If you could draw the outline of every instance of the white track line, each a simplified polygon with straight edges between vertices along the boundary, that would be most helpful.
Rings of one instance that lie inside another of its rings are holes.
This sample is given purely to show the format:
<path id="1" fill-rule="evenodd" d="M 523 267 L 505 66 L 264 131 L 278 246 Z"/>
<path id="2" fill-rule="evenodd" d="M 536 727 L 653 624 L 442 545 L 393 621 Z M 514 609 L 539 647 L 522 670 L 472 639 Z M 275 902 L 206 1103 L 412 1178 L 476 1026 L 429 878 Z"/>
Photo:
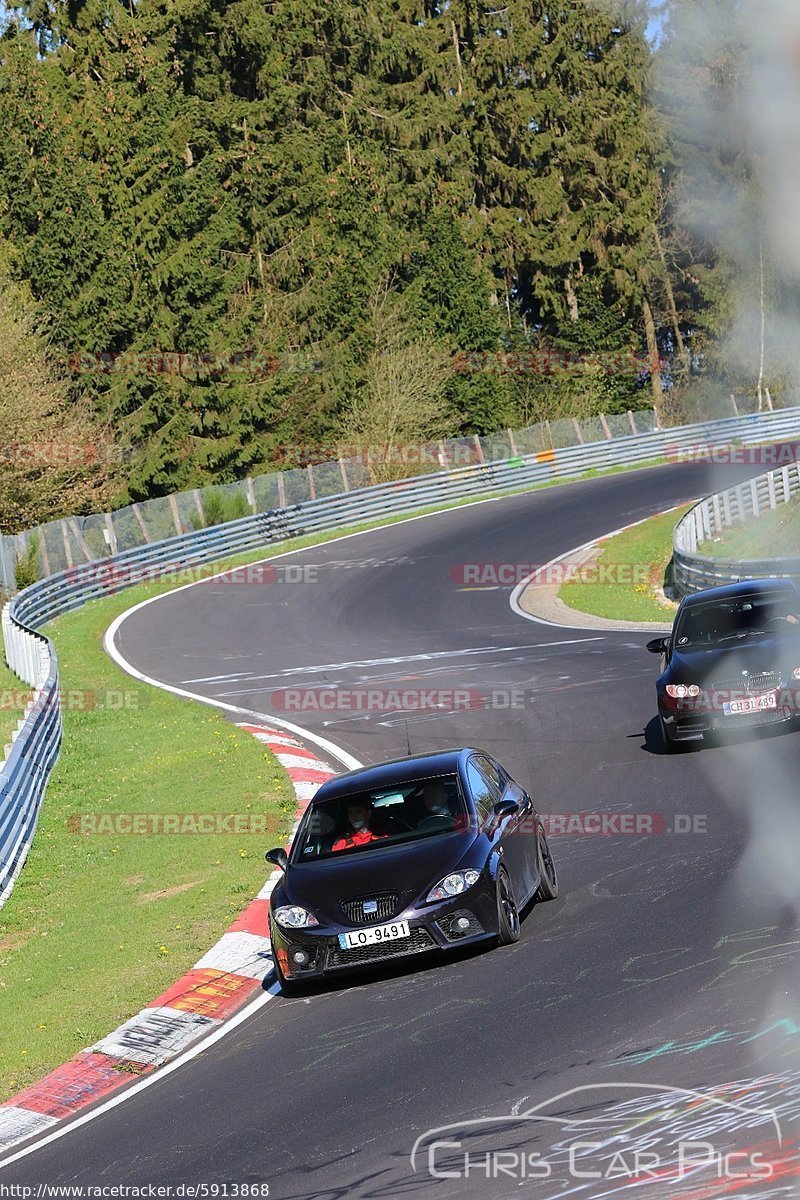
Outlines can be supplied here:
<path id="1" fill-rule="evenodd" d="M 663 516 L 685 506 L 683 502 L 590 540 L 554 558 L 531 573 L 516 585 L 510 597 L 510 606 L 515 614 L 527 620 L 554 629 L 562 629 L 572 631 L 583 629 L 590 630 L 597 627 L 590 626 L 562 625 L 556 621 L 551 621 L 535 616 L 521 608 L 519 601 L 521 596 L 532 581 L 553 566 L 600 544 L 622 533 L 635 528 L 658 516 Z M 618 630 L 606 629 L 606 633 L 623 632 L 630 632 L 627 626 L 620 626 Z M 583 615 L 575 609 L 577 618 Z M 688 501 L 689 505 L 699 501 Z M 654 626 L 660 623 L 653 621 Z"/>
<path id="2" fill-rule="evenodd" d="M 192 1060 L 252 1016 L 280 992 L 279 984 L 275 983 L 207 1037 L 168 1064 L 158 1069 L 127 1089 L 22 1149 L 0 1160 L 0 1169 L 20 1160 L 90 1122 L 157 1082 Z"/>
<path id="3" fill-rule="evenodd" d="M 134 678 L 164 691 L 242 716 L 284 728 L 302 739 L 314 742 L 349 769 L 356 769 L 363 765 L 359 760 L 327 739 L 292 723 L 266 714 L 232 705 L 159 681 L 142 673 L 125 659 L 115 642 L 117 633 L 126 619 L 148 605 L 210 580 L 204 579 L 190 582 L 136 604 L 118 616 L 109 627 L 104 637 L 104 648 L 121 669 Z M 25 1147 L 0 1160 L 0 1169 L 20 1160 L 87 1124 L 190 1062 L 256 1013 L 280 992 L 279 985 L 274 984 L 207 1037 L 175 1059 L 122 1092 Z M 391 525 L 426 519 L 455 511 L 447 508 L 437 513 L 422 514 Z M 302 547 L 257 561 L 266 562 L 300 553 L 310 547 Z M 341 541 L 378 531 L 388 524 L 330 540 Z M 469 508 L 482 504 L 495 502 L 498 498 L 492 497 L 456 507 Z M 512 595 L 512 608 L 529 619 L 534 619 L 514 606 L 514 598 L 521 590 L 521 585 Z M 220 578 L 236 568 L 227 567 L 210 578 Z"/>

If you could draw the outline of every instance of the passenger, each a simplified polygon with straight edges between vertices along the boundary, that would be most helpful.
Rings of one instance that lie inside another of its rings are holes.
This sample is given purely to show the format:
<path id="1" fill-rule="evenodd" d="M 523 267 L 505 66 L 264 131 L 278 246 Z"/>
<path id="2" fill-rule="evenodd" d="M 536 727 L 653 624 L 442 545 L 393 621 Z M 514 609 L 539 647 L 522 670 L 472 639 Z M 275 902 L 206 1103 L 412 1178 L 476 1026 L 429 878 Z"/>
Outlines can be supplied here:
<path id="1" fill-rule="evenodd" d="M 347 818 L 350 828 L 332 844 L 332 853 L 355 847 L 361 846 L 386 837 L 387 835 L 373 832 L 370 826 L 373 814 L 373 803 L 369 798 L 349 801 L 346 807 Z"/>

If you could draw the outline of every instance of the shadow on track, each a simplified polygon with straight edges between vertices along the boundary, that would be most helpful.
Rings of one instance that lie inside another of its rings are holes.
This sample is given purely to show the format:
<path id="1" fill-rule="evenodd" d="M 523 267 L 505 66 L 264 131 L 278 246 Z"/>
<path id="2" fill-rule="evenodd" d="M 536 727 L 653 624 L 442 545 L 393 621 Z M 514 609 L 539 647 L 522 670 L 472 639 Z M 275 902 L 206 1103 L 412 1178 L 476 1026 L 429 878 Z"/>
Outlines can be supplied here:
<path id="1" fill-rule="evenodd" d="M 306 981 L 298 981 L 298 987 L 290 994 L 278 993 L 285 1000 L 309 998 L 315 995 L 332 994 L 357 987 L 372 986 L 413 975 L 420 975 L 471 960 L 487 954 L 513 951 L 516 946 L 500 947 L 496 940 L 466 945 L 460 948 L 441 951 L 430 951 L 407 958 L 401 958 L 361 970 L 353 969 Z M 519 911 L 523 930 L 531 913 L 542 904 L 533 898 Z M 274 968 L 262 979 L 262 988 L 267 991 L 278 983 Z M 545 905 L 550 912 L 558 912 L 564 904 L 563 894 L 556 901 Z"/>
<path id="2" fill-rule="evenodd" d="M 784 737 L 800 732 L 800 722 L 796 721 L 780 725 L 767 726 L 762 729 L 751 729 L 736 731 L 717 731 L 707 735 L 701 740 L 680 743 L 680 751 L 682 755 L 698 753 L 703 750 L 722 749 L 731 746 L 762 742 Z M 644 741 L 640 747 L 644 752 L 657 756 L 670 756 L 663 740 L 663 736 L 658 718 L 654 716 L 648 723 L 644 731 Z M 626 736 L 631 739 L 642 737 L 642 733 L 634 733 Z"/>

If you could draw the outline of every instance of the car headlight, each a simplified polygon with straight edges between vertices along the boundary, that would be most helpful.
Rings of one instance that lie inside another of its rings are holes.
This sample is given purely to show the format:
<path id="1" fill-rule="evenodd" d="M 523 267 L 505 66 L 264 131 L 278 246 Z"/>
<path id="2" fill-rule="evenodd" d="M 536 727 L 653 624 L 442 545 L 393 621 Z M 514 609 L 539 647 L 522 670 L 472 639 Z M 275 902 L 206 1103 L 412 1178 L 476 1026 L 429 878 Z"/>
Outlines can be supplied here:
<path id="1" fill-rule="evenodd" d="M 668 684 L 666 687 L 666 693 L 672 698 L 677 699 L 694 698 L 700 695 L 700 687 L 697 685 L 673 684 Z"/>
<path id="2" fill-rule="evenodd" d="M 278 907 L 274 913 L 274 918 L 281 927 L 289 929 L 300 929 L 318 926 L 319 922 L 314 914 L 298 906 L 289 905 Z"/>
<path id="3" fill-rule="evenodd" d="M 476 883 L 480 877 L 480 871 L 469 869 L 462 872 L 453 872 L 440 881 L 430 892 L 427 897 L 426 902 L 430 902 L 447 899 L 461 894 Z"/>
<path id="4" fill-rule="evenodd" d="M 800 667 L 798 667 L 794 669 L 793 674 L 793 678 L 796 680 L 800 680 Z"/>

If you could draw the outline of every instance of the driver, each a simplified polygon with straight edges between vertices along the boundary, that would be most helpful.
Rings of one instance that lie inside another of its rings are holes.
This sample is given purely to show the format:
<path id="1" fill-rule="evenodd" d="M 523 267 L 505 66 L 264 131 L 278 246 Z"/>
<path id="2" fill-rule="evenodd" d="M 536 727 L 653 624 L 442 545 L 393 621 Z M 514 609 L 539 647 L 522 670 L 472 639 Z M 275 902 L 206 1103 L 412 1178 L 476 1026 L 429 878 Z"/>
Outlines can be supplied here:
<path id="1" fill-rule="evenodd" d="M 347 849 L 364 845 L 387 836 L 373 832 L 370 826 L 373 813 L 373 803 L 370 798 L 350 800 L 346 806 L 346 811 L 349 828 L 332 844 L 332 853 Z"/>
<path id="2" fill-rule="evenodd" d="M 427 815 L 447 817 L 451 816 L 447 790 L 441 782 L 434 780 L 425 783 L 421 794 L 427 811 Z"/>
<path id="3" fill-rule="evenodd" d="M 779 621 L 794 626 L 800 625 L 800 620 L 795 612 L 788 608 L 778 609 L 772 616 L 767 619 L 767 624 Z"/>

